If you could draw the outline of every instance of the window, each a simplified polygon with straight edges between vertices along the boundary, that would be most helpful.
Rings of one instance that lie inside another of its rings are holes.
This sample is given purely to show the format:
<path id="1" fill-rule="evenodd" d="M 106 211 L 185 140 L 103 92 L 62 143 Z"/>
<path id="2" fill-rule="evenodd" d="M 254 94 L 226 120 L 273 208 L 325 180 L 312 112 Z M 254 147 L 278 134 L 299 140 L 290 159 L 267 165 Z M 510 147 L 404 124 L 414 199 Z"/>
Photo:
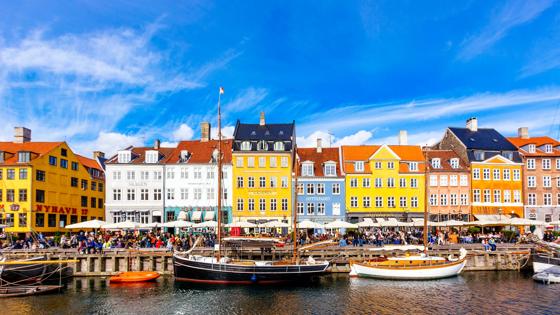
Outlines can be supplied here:
<path id="1" fill-rule="evenodd" d="M 509 181 L 511 179 L 510 176 L 510 169 L 503 169 L 503 180 L 505 181 Z"/>
<path id="2" fill-rule="evenodd" d="M 332 184 L 332 194 L 337 195 L 341 194 L 340 193 L 340 184 L 336 183 Z"/>
<path id="3" fill-rule="evenodd" d="M 387 200 L 387 206 L 390 208 L 394 208 L 395 206 L 395 197 L 388 197 Z"/>
<path id="4" fill-rule="evenodd" d="M 56 227 L 56 214 L 48 214 L 48 220 L 47 218 L 48 222 L 46 223 L 48 223 L 48 227 Z"/>
<path id="5" fill-rule="evenodd" d="M 255 158 L 253 157 L 248 157 L 247 160 L 248 167 L 254 167 L 255 165 Z"/>
<path id="6" fill-rule="evenodd" d="M 514 169 L 513 172 L 513 180 L 515 181 L 519 181 L 520 179 L 520 170 L 518 169 Z"/>
<path id="7" fill-rule="evenodd" d="M 323 183 L 318 183 L 317 186 L 317 194 L 320 195 L 324 195 L 325 193 L 325 184 Z"/>
<path id="8" fill-rule="evenodd" d="M 121 172 L 119 171 L 115 171 L 111 174 L 113 174 L 113 180 L 120 180 L 121 178 Z"/>
<path id="9" fill-rule="evenodd" d="M 483 169 L 483 180 L 490 180 L 490 169 Z"/>
<path id="10" fill-rule="evenodd" d="M 248 176 L 248 187 L 250 188 L 254 188 L 255 186 L 255 182 L 254 177 L 250 176 L 249 178 Z"/>
<path id="11" fill-rule="evenodd" d="M 391 178 L 387 178 L 387 187 L 392 188 L 396 187 L 395 186 L 395 183 L 394 178 L 390 177 Z"/>
<path id="12" fill-rule="evenodd" d="M 21 163 L 28 163 L 30 160 L 30 156 L 31 156 L 30 152 L 24 151 L 20 152 L 18 152 L 18 162 Z"/>
<path id="13" fill-rule="evenodd" d="M 377 188 L 381 188 L 383 185 L 382 186 L 383 180 L 382 178 L 375 178 L 375 187 Z"/>
<path id="14" fill-rule="evenodd" d="M 460 202 L 461 206 L 465 206 L 468 205 L 468 195 L 466 194 L 461 194 L 460 197 Z"/>
<path id="15" fill-rule="evenodd" d="M 257 143 L 257 150 L 260 151 L 267 151 L 268 149 L 268 143 L 266 141 L 262 140 Z"/>
<path id="16" fill-rule="evenodd" d="M 552 187 L 551 180 L 551 176 L 543 176 L 543 185 L 545 188 L 549 188 Z"/>
<path id="17" fill-rule="evenodd" d="M 481 197 L 480 194 L 480 190 L 478 189 L 474 189 L 473 192 L 473 202 L 480 202 L 481 199 L 479 198 Z"/>
<path id="18" fill-rule="evenodd" d="M 554 168 L 559 169 L 560 169 L 560 159 L 556 159 L 555 161 L 556 167 Z"/>
<path id="19" fill-rule="evenodd" d="M 313 203 L 307 203 L 307 214 L 309 215 L 313 215 L 315 212 L 315 204 Z"/>
<path id="20" fill-rule="evenodd" d="M 283 198 L 281 202 L 282 204 L 282 211 L 288 211 L 288 199 L 284 198 L 284 200 Z"/>
<path id="21" fill-rule="evenodd" d="M 418 180 L 415 178 L 411 178 L 410 181 L 410 187 L 413 188 L 417 188 L 418 186 Z"/>
<path id="22" fill-rule="evenodd" d="M 314 184 L 307 184 L 307 190 L 306 188 L 307 195 L 313 195 L 315 193 L 314 190 L 314 186 L 315 188 Z"/>
<path id="23" fill-rule="evenodd" d="M 116 201 L 120 201 L 122 196 L 121 195 L 121 189 L 113 189 L 113 200 Z"/>
<path id="24" fill-rule="evenodd" d="M 438 158 L 433 158 L 431 162 L 432 168 L 441 168 L 441 160 Z"/>
<path id="25" fill-rule="evenodd" d="M 531 187 L 532 188 L 536 187 L 536 177 L 534 176 L 528 176 L 527 179 L 527 187 Z"/>
<path id="26" fill-rule="evenodd" d="M 19 171 L 19 179 L 27 179 L 28 175 L 28 170 L 25 168 L 20 168 Z"/>
<path id="27" fill-rule="evenodd" d="M 325 204 L 323 203 L 318 203 L 317 206 L 317 214 L 320 215 L 325 215 Z"/>
<path id="28" fill-rule="evenodd" d="M 350 198 L 350 206 L 353 208 L 357 208 L 358 206 L 358 197 L 352 196 Z"/>
<path id="29" fill-rule="evenodd" d="M 277 158 L 275 157 L 270 157 L 269 163 L 271 168 L 276 168 L 277 166 Z"/>
<path id="30" fill-rule="evenodd" d="M 159 189 L 154 189 L 153 194 L 154 192 L 154 200 L 157 201 L 162 200 L 162 190 L 158 188 Z"/>
<path id="31" fill-rule="evenodd" d="M 78 178 L 72 177 L 71 178 L 71 187 L 78 187 Z"/>
<path id="32" fill-rule="evenodd" d="M 313 163 L 305 162 L 302 165 L 302 176 L 314 176 Z"/>
<path id="33" fill-rule="evenodd" d="M 534 144 L 529 144 L 528 147 L 528 152 L 531 153 L 535 153 L 536 151 L 536 145 Z"/>
<path id="34" fill-rule="evenodd" d="M 542 168 L 546 170 L 550 170 L 551 168 L 551 160 L 549 159 L 543 159 L 542 162 Z"/>
<path id="35" fill-rule="evenodd" d="M 547 153 L 552 153 L 552 145 L 548 144 L 547 144 L 544 146 L 545 150 L 543 150 Z"/>
<path id="36" fill-rule="evenodd" d="M 4 201 L 3 200 L 3 191 L 4 190 L 0 189 L 0 202 Z M 0 219 L 0 223 L 2 221 L 1 217 Z"/>
<path id="37" fill-rule="evenodd" d="M 418 171 L 418 162 L 409 162 L 409 171 Z"/>
<path id="38" fill-rule="evenodd" d="M 249 211 L 253 211 L 255 210 L 254 199 L 250 198 L 249 200 L 248 198 L 248 209 Z"/>
<path id="39" fill-rule="evenodd" d="M 552 205 L 552 194 L 550 193 L 545 193 L 544 196 L 544 205 L 547 206 L 548 206 Z"/>
<path id="40" fill-rule="evenodd" d="M 88 197 L 86 196 L 81 196 L 81 206 L 83 207 L 87 207 L 88 205 Z"/>
<path id="41" fill-rule="evenodd" d="M 527 159 L 527 169 L 535 169 L 536 167 L 535 159 Z"/>
<path id="42" fill-rule="evenodd" d="M 450 194 L 450 205 L 453 206 L 457 206 L 458 204 L 457 194 Z"/>
<path id="43" fill-rule="evenodd" d="M 266 209 L 266 199 L 262 198 L 260 198 L 259 201 L 259 211 L 264 212 Z"/>
<path id="44" fill-rule="evenodd" d="M 468 176 L 466 175 L 461 175 L 460 178 L 460 186 L 468 186 Z"/>
<path id="45" fill-rule="evenodd" d="M 300 183 L 298 183 L 297 188 L 297 194 L 299 195 L 303 195 L 304 193 L 304 184 Z"/>
<path id="46" fill-rule="evenodd" d="M 514 193 L 514 202 L 517 203 L 521 203 L 521 191 L 519 190 L 515 190 Z"/>
<path id="47" fill-rule="evenodd" d="M 504 199 L 504 203 L 510 203 L 511 201 L 511 191 L 509 190 L 504 190 L 503 193 Z"/>
<path id="48" fill-rule="evenodd" d="M 281 157 L 281 167 L 284 168 L 288 167 L 288 157 Z"/>
<path id="49" fill-rule="evenodd" d="M 271 199 L 270 202 L 270 211 L 276 211 L 277 209 L 277 200 L 275 199 Z"/>
<path id="50" fill-rule="evenodd" d="M 134 200 L 135 200 L 135 190 L 133 189 L 127 189 L 127 200 L 131 201 Z"/>
<path id="51" fill-rule="evenodd" d="M 188 188 L 180 188 L 180 196 L 181 200 L 187 200 L 188 198 Z"/>
<path id="52" fill-rule="evenodd" d="M 236 157 L 236 167 L 242 167 L 244 166 L 243 157 Z"/>
<path id="53" fill-rule="evenodd" d="M 399 199 L 399 206 L 402 208 L 406 208 L 407 206 L 407 198 L 403 196 L 402 195 Z"/>
<path id="54" fill-rule="evenodd" d="M 326 163 L 324 167 L 324 175 L 327 176 L 336 176 L 336 164 L 334 163 Z"/>
<path id="55" fill-rule="evenodd" d="M 194 200 L 202 200 L 202 188 L 195 188 L 193 191 L 193 196 Z"/>
<path id="56" fill-rule="evenodd" d="M 282 176 L 284 177 L 281 177 L 281 184 L 282 188 L 288 188 L 288 178 L 286 176 Z"/>
<path id="57" fill-rule="evenodd" d="M 418 208 L 418 197 L 411 197 L 411 207 L 414 208 Z"/>
<path id="58" fill-rule="evenodd" d="M 399 187 L 401 188 L 405 188 L 406 186 L 406 178 L 400 178 L 399 181 Z"/>
<path id="59" fill-rule="evenodd" d="M 367 188 L 371 187 L 370 186 L 370 179 L 368 178 L 363 178 L 362 181 L 362 187 Z"/>
<path id="60" fill-rule="evenodd" d="M 447 206 L 448 204 L 448 198 L 447 194 L 441 194 L 440 197 L 440 205 L 443 206 Z"/>
<path id="61" fill-rule="evenodd" d="M 92 181 L 91 184 L 91 189 L 92 191 L 96 191 L 97 189 L 97 182 Z"/>
<path id="62" fill-rule="evenodd" d="M 4 170 L 0 169 L 0 180 L 3 179 L 3 171 Z"/>
<path id="63" fill-rule="evenodd" d="M 363 172 L 364 170 L 364 162 L 362 161 L 358 161 L 354 162 L 354 167 L 356 172 Z"/>
<path id="64" fill-rule="evenodd" d="M 168 169 L 166 173 L 166 178 L 169 179 L 174 179 L 174 177 L 175 173 L 173 169 Z M 200 172 L 200 177 L 197 177 L 200 178 L 201 178 L 201 172 L 200 168 L 198 168 L 199 174 Z M 195 174 L 195 178 L 197 178 L 196 175 Z"/>
<path id="65" fill-rule="evenodd" d="M 378 196 L 376 197 L 375 198 L 375 204 L 376 208 L 380 208 L 383 207 L 383 197 Z"/>
<path id="66" fill-rule="evenodd" d="M 15 202 L 15 190 L 13 189 L 7 189 L 6 192 L 6 201 L 9 202 Z"/>
<path id="67" fill-rule="evenodd" d="M 441 175 L 439 179 L 440 181 L 440 186 L 448 186 L 448 176 L 446 175 Z"/>
<path id="68" fill-rule="evenodd" d="M 493 180 L 500 180 L 500 170 L 498 169 L 494 169 L 493 172 Z"/>
<path id="69" fill-rule="evenodd" d="M 97 199 L 93 197 L 91 198 L 90 199 L 90 207 L 92 208 L 96 208 L 97 206 Z"/>
<path id="70" fill-rule="evenodd" d="M 459 168 L 459 159 L 457 158 L 453 158 L 450 160 L 450 164 L 453 169 L 455 169 Z"/>
<path id="71" fill-rule="evenodd" d="M 450 181 L 449 185 L 452 186 L 458 186 L 458 176 L 456 175 L 450 175 L 449 178 Z"/>
<path id="72" fill-rule="evenodd" d="M 35 199 L 36 202 L 43 203 L 45 202 L 45 191 L 43 190 L 36 190 Z"/>
<path id="73" fill-rule="evenodd" d="M 358 179 L 356 178 L 351 178 L 350 181 L 350 187 L 353 188 L 354 188 L 358 187 Z"/>
<path id="74" fill-rule="evenodd" d="M 270 178 L 270 188 L 277 188 L 278 186 L 277 181 L 277 177 L 273 177 L 275 176 L 271 177 Z"/>
<path id="75" fill-rule="evenodd" d="M 480 178 L 480 169 L 473 169 L 473 179 L 475 180 L 479 180 Z"/>
<path id="76" fill-rule="evenodd" d="M 490 203 L 491 201 L 490 196 L 491 194 L 489 189 L 485 189 L 484 192 L 484 202 L 486 203 Z"/>
<path id="77" fill-rule="evenodd" d="M 7 179 L 10 180 L 14 180 L 15 178 L 15 169 L 7 169 Z"/>
<path id="78" fill-rule="evenodd" d="M 366 196 L 362 198 L 363 207 L 365 208 L 369 208 L 370 206 L 370 197 L 368 196 Z"/>
<path id="79" fill-rule="evenodd" d="M 57 166 L 57 158 L 53 156 L 49 156 L 49 165 L 53 166 Z"/>
<path id="80" fill-rule="evenodd" d="M 279 141 L 278 141 L 274 143 L 274 151 L 284 151 L 285 149 L 284 143 Z"/>
<path id="81" fill-rule="evenodd" d="M 299 215 L 303 215 L 304 213 L 304 204 L 300 202 L 298 202 L 297 205 L 297 212 Z"/>
<path id="82" fill-rule="evenodd" d="M 258 158 L 258 166 L 259 168 L 263 168 L 266 167 L 266 157 L 262 156 Z"/>
<path id="83" fill-rule="evenodd" d="M 537 203 L 536 198 L 536 194 L 534 193 L 529 193 L 528 196 L 528 205 L 536 205 Z"/>
<path id="84" fill-rule="evenodd" d="M 87 190 L 88 186 L 88 181 L 83 179 L 81 181 L 81 189 L 83 190 Z"/>
<path id="85" fill-rule="evenodd" d="M 78 169 L 78 163 L 76 162 L 71 162 L 71 169 L 75 171 L 79 170 Z"/>
<path id="86" fill-rule="evenodd" d="M 382 167 L 382 163 L 380 162 L 375 162 L 374 165 L 375 169 L 381 169 Z"/>
<path id="87" fill-rule="evenodd" d="M 248 141 L 243 141 L 241 144 L 241 150 L 244 151 L 249 151 L 253 148 L 250 147 L 252 147 L 250 142 Z"/>
<path id="88" fill-rule="evenodd" d="M 259 188 L 265 188 L 266 186 L 266 177 L 262 176 L 260 177 L 259 178 Z"/>
<path id="89" fill-rule="evenodd" d="M 237 210 L 239 211 L 243 211 L 244 209 L 244 200 L 242 198 L 238 198 L 237 201 Z"/>
<path id="90" fill-rule="evenodd" d="M 438 195 L 436 194 L 431 194 L 430 197 L 430 206 L 438 206 Z"/>
<path id="91" fill-rule="evenodd" d="M 127 180 L 135 180 L 135 172 L 133 171 L 127 171 Z"/>
<path id="92" fill-rule="evenodd" d="M 44 213 L 36 213 L 35 216 L 35 226 L 38 227 L 44 227 L 44 221 L 45 217 Z"/>
<path id="93" fill-rule="evenodd" d="M 394 162 L 387 162 L 387 168 L 390 169 L 394 169 Z"/>
<path id="94" fill-rule="evenodd" d="M 244 186 L 244 181 L 243 177 L 239 176 L 237 178 L 237 188 L 243 188 Z"/>
<path id="95" fill-rule="evenodd" d="M 61 159 L 60 162 L 60 167 L 63 168 L 67 169 L 68 167 L 68 160 L 64 159 Z"/>

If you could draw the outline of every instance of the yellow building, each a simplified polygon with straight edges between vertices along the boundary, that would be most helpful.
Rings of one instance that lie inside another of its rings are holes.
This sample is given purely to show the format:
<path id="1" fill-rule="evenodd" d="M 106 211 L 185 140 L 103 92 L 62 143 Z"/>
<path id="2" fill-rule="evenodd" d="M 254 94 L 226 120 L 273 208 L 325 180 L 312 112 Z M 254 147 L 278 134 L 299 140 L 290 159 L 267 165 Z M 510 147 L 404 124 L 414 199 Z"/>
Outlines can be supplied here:
<path id="1" fill-rule="evenodd" d="M 346 176 L 346 213 L 350 221 L 358 221 L 365 217 L 393 217 L 407 222 L 410 218 L 423 216 L 425 203 L 425 164 L 421 147 L 406 145 L 365 145 L 361 146 L 341 146 L 343 168 Z"/>
<path id="2" fill-rule="evenodd" d="M 93 219 L 104 219 L 104 174 L 98 162 L 73 153 L 65 142 L 31 142 L 31 130 L 17 126 L 15 130 L 15 142 L 0 142 L 0 223 L 7 225 L 6 232 L 22 233 L 27 232 L 36 232 L 51 233 L 59 231 L 65 232 L 65 225 Z"/>
<path id="3" fill-rule="evenodd" d="M 238 121 L 235 129 L 232 155 L 233 205 L 233 221 L 240 221 L 261 222 L 271 220 L 276 220 L 291 223 L 293 200 L 292 176 L 295 140 L 295 123 L 283 124 L 266 124 L 262 112 L 259 124 L 243 124 Z"/>

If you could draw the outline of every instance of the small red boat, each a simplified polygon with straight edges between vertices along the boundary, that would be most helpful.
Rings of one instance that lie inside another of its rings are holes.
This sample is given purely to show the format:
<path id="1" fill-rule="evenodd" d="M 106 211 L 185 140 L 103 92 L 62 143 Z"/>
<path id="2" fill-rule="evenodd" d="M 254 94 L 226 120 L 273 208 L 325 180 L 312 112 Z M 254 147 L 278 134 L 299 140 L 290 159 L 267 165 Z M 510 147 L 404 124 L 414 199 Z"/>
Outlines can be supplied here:
<path id="1" fill-rule="evenodd" d="M 122 283 L 143 282 L 154 281 L 161 275 L 157 272 L 143 271 L 137 271 L 135 272 L 122 272 L 117 275 L 110 277 L 110 283 Z"/>

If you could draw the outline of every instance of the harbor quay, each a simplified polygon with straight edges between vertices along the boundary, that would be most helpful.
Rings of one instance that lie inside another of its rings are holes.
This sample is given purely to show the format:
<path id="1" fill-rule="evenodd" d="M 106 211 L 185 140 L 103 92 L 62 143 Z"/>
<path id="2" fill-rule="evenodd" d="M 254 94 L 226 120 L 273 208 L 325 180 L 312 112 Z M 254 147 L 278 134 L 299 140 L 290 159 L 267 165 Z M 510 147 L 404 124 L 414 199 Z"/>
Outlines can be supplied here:
<path id="1" fill-rule="evenodd" d="M 100 254 L 83 254 L 71 249 L 52 249 L 48 250 L 10 250 L 1 252 L 7 259 L 25 259 L 31 257 L 43 256 L 51 260 L 76 261 L 67 264 L 72 268 L 74 277 L 98 277 L 109 276 L 128 271 L 154 271 L 164 275 L 173 275 L 172 252 L 164 249 L 143 249 L 139 250 L 127 249 L 115 249 L 105 250 Z M 530 254 L 533 244 L 500 244 L 495 251 L 486 251 L 478 244 L 469 244 L 453 245 L 434 246 L 428 252 L 430 256 L 446 257 L 457 253 L 459 247 L 468 248 L 467 263 L 463 271 L 517 271 L 531 267 Z M 340 248 L 336 246 L 330 246 L 325 248 L 306 250 L 301 253 L 301 259 L 307 259 L 311 256 L 315 259 L 326 260 L 330 262 L 330 266 L 327 271 L 333 273 L 348 273 L 350 270 L 349 263 L 373 259 L 382 256 L 395 256 L 402 255 L 402 251 L 394 248 L 382 248 L 369 246 Z M 288 246 L 284 248 L 276 248 L 268 251 L 257 248 L 245 248 L 239 258 L 249 260 L 279 260 L 292 256 L 292 249 Z M 210 257 L 215 253 L 212 248 L 202 247 L 194 250 L 192 254 Z"/>

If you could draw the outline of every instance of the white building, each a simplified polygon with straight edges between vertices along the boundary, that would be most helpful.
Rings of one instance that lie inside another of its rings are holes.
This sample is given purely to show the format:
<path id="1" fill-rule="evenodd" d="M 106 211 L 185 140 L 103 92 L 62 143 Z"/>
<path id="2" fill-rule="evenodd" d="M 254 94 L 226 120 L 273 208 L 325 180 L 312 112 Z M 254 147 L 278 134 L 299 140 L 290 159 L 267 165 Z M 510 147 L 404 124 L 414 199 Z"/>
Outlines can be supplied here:
<path id="1" fill-rule="evenodd" d="M 217 219 L 218 190 L 218 169 L 217 165 L 218 149 L 218 141 L 210 138 L 210 125 L 206 123 L 201 123 L 201 140 L 181 141 L 166 161 L 165 170 L 165 203 L 164 222 L 180 219 L 197 222 Z M 223 163 L 222 202 L 223 218 L 224 222 L 231 222 L 232 182 L 231 148 L 232 140 L 222 140 Z"/>
<path id="2" fill-rule="evenodd" d="M 106 221 L 111 222 L 119 222 L 127 220 L 143 223 L 162 222 L 162 216 L 164 208 L 164 164 L 175 148 L 161 148 L 158 139 L 153 147 L 129 147 L 123 150 L 105 162 L 106 168 Z"/>

